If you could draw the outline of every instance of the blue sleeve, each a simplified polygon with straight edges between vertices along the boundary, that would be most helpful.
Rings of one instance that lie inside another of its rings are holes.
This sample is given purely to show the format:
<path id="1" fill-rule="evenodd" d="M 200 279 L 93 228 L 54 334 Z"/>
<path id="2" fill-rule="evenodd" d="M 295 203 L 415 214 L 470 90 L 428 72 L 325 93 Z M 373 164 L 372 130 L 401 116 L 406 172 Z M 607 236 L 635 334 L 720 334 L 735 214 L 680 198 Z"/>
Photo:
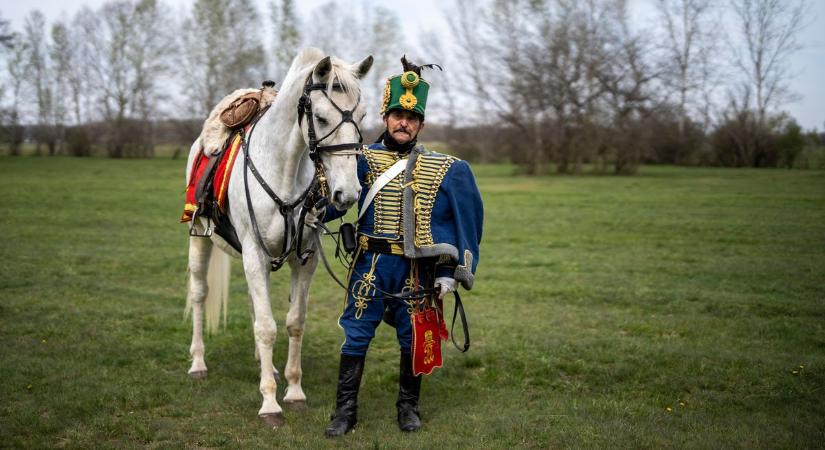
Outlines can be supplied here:
<path id="1" fill-rule="evenodd" d="M 344 216 L 347 212 L 346 210 L 342 211 L 337 210 L 333 205 L 327 205 L 324 212 L 323 218 L 323 222 L 326 223 Z"/>
<path id="2" fill-rule="evenodd" d="M 481 196 L 473 174 L 468 164 L 464 161 L 458 161 L 453 164 L 448 173 L 449 183 L 447 193 L 453 212 L 456 240 L 456 246 L 459 253 L 459 259 L 453 273 L 453 278 L 461 282 L 465 289 L 471 289 L 473 284 L 475 271 L 479 261 L 479 248 L 482 236 L 483 220 L 483 206 Z"/>

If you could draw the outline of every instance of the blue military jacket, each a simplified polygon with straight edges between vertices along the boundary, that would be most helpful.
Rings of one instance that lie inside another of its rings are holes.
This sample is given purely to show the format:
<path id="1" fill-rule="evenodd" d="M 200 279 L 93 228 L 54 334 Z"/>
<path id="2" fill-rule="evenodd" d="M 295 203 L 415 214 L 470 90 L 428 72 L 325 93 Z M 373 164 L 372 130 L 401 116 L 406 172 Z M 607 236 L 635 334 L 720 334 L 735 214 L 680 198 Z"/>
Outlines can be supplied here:
<path id="1" fill-rule="evenodd" d="M 479 257 L 479 246 L 482 234 L 483 214 L 482 200 L 471 169 L 465 161 L 448 155 L 426 151 L 423 146 L 417 146 L 406 156 L 387 149 L 382 143 L 374 143 L 365 152 L 358 160 L 358 176 L 363 190 L 358 203 L 360 211 L 370 188 L 382 173 L 402 158 L 407 158 L 406 169 L 383 187 L 368 206 L 358 223 L 358 234 L 402 241 L 404 256 L 409 258 L 438 257 L 437 276 L 452 276 L 466 288 L 471 290 Z M 325 222 L 344 215 L 330 206 L 325 213 Z"/>

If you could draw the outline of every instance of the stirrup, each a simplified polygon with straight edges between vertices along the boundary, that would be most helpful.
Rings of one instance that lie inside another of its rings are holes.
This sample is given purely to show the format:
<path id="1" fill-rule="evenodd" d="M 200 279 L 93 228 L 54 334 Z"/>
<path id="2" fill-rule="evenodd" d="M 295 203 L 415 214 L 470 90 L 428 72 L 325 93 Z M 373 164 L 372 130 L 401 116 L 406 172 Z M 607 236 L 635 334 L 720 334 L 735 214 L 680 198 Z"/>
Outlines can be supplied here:
<path id="1" fill-rule="evenodd" d="M 193 213 L 192 218 L 190 222 L 189 229 L 189 237 L 211 237 L 213 233 L 211 224 L 211 220 L 209 216 L 206 217 L 207 221 L 207 224 L 203 234 L 199 234 L 196 228 L 195 224 L 198 217 L 199 208 L 196 207 L 195 211 Z"/>

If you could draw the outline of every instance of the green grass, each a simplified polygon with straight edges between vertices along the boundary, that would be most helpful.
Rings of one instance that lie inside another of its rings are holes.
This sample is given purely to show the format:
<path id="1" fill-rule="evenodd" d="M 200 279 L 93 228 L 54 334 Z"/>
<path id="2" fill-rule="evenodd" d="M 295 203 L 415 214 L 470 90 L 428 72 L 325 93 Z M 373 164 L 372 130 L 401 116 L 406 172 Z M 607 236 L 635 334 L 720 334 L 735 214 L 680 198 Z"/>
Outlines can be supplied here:
<path id="1" fill-rule="evenodd" d="M 484 448 L 815 448 L 825 443 L 825 173 L 820 171 L 701 169 L 643 167 L 637 177 L 606 176 L 515 178 L 511 166 L 475 167 L 485 202 L 485 231 L 475 290 L 464 296 L 473 342 L 468 355 L 446 346 L 446 366 L 425 380 L 422 394 L 423 431 L 409 436 L 396 430 L 394 406 L 397 377 L 397 346 L 392 328 L 381 326 L 368 358 L 356 432 L 336 442 L 321 437 L 333 404 L 341 332 L 336 323 L 343 296 L 322 272 L 313 286 L 304 349 L 304 383 L 309 409 L 287 413 L 288 426 L 276 431 L 265 429 L 255 416 L 261 402 L 246 295 L 240 264 L 234 263 L 227 331 L 206 339 L 209 379 L 195 382 L 186 376 L 191 325 L 182 319 L 185 291 L 187 235 L 177 222 L 183 201 L 183 161 L 0 157 L 0 447 L 140 448 Z M 286 352 L 287 273 L 273 276 L 273 307 L 279 327 L 275 364 L 283 371 Z"/>

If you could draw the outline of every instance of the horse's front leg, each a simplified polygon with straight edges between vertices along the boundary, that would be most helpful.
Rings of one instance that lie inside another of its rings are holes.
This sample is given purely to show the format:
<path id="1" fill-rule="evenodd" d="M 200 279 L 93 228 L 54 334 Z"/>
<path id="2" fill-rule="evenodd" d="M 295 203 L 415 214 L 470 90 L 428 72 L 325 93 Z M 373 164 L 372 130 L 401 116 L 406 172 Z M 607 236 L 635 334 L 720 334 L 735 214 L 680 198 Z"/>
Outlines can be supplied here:
<path id="1" fill-rule="evenodd" d="M 318 263 L 318 256 L 314 255 L 305 265 L 300 265 L 294 258 L 290 258 L 291 277 L 290 305 L 286 320 L 286 324 L 289 337 L 289 347 L 285 373 L 288 384 L 284 398 L 285 404 L 298 410 L 306 406 L 306 398 L 301 385 L 302 376 L 301 359 L 302 342 L 306 317 L 310 283 Z"/>
<path id="2" fill-rule="evenodd" d="M 243 259 L 245 272 L 254 313 L 254 321 L 253 325 L 256 347 L 260 360 L 260 391 L 263 397 L 263 402 L 258 414 L 268 426 L 279 427 L 285 424 L 282 409 L 276 400 L 277 384 L 274 377 L 273 350 L 277 327 L 272 315 L 268 285 L 270 269 L 262 252 L 253 246 L 244 246 Z"/>

